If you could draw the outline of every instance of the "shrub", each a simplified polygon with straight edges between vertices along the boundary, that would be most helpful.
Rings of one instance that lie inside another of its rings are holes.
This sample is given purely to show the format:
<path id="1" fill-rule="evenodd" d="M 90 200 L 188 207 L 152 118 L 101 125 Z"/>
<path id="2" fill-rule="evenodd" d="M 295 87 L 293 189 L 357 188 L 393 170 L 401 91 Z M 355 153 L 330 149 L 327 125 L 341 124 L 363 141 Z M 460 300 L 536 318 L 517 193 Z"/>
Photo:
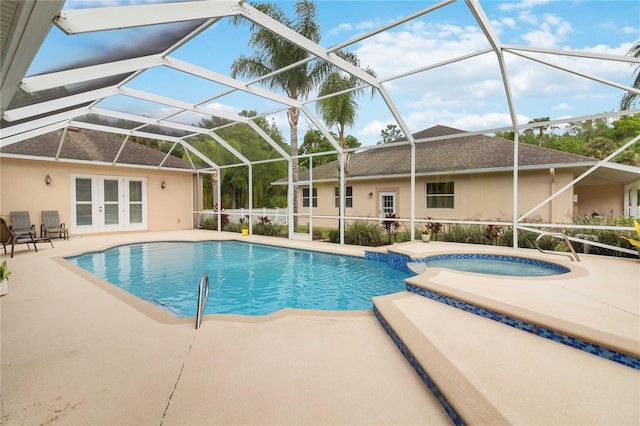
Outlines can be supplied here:
<path id="1" fill-rule="evenodd" d="M 282 229 L 282 225 L 272 223 L 258 223 L 254 224 L 253 229 L 253 233 L 258 235 L 273 236 L 279 236 Z"/>
<path id="2" fill-rule="evenodd" d="M 377 223 L 372 223 L 364 221 L 355 221 L 347 226 L 345 230 L 345 243 L 349 244 L 365 246 L 372 246 L 374 247 L 383 245 L 383 231 Z M 337 240 L 339 242 L 339 230 Z"/>
<path id="3" fill-rule="evenodd" d="M 203 218 L 200 223 L 200 226 L 205 229 L 212 230 L 217 230 L 217 218 L 215 217 L 209 217 L 207 218 Z"/>
<path id="4" fill-rule="evenodd" d="M 382 224 L 388 236 L 388 243 L 391 244 L 393 234 L 394 238 L 400 226 L 399 222 L 394 219 L 396 219 L 396 215 L 392 213 L 388 213 L 390 214 L 386 214 Z"/>
<path id="5" fill-rule="evenodd" d="M 330 242 L 335 243 L 339 243 L 340 241 L 340 230 L 338 229 L 331 229 L 328 234 Z"/>
<path id="6" fill-rule="evenodd" d="M 236 232 L 241 233 L 242 231 L 242 224 L 238 222 L 239 223 L 229 223 L 224 226 L 223 226 L 222 230 L 228 232 Z"/>

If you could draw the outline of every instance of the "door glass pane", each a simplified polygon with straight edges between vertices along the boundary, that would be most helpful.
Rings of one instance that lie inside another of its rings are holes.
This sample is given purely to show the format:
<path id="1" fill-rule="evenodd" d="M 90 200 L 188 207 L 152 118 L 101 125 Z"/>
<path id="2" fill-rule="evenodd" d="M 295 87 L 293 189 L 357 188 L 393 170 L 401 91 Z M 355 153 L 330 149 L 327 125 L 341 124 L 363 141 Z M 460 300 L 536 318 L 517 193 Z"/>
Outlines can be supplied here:
<path id="1" fill-rule="evenodd" d="M 129 201 L 132 202 L 141 202 L 142 200 L 142 182 L 140 181 L 130 181 L 129 184 Z"/>
<path id="2" fill-rule="evenodd" d="M 129 223 L 134 224 L 138 224 L 142 223 L 142 181 L 129 181 Z"/>
<path id="3" fill-rule="evenodd" d="M 105 206 L 105 225 L 112 225 L 117 224 L 119 223 L 118 216 L 118 205 L 116 204 L 108 204 L 106 205 Z"/>
<path id="4" fill-rule="evenodd" d="M 91 204 L 76 204 L 76 224 L 79 226 L 88 225 L 92 225 L 92 208 Z"/>
<path id="5" fill-rule="evenodd" d="M 381 205 L 382 214 L 384 215 L 395 212 L 394 199 L 395 197 L 392 195 L 382 195 L 382 207 Z"/>
<path id="6" fill-rule="evenodd" d="M 75 183 L 75 204 L 76 216 L 75 221 L 77 226 L 88 226 L 92 225 L 92 187 L 90 178 L 76 178 Z"/>
<path id="7" fill-rule="evenodd" d="M 113 202 L 113 201 L 117 202 L 118 198 L 118 180 L 104 180 L 104 201 L 107 202 Z"/>
<path id="8" fill-rule="evenodd" d="M 142 205 L 140 204 L 130 204 L 129 215 L 130 219 L 130 223 L 135 223 L 137 224 L 142 223 Z"/>
<path id="9" fill-rule="evenodd" d="M 91 201 L 92 197 L 91 188 L 91 179 L 86 179 L 76 178 L 76 202 L 83 201 Z"/>
<path id="10" fill-rule="evenodd" d="M 104 211 L 104 225 L 110 225 L 119 224 L 118 189 L 118 180 L 109 180 L 105 179 L 103 183 Z"/>

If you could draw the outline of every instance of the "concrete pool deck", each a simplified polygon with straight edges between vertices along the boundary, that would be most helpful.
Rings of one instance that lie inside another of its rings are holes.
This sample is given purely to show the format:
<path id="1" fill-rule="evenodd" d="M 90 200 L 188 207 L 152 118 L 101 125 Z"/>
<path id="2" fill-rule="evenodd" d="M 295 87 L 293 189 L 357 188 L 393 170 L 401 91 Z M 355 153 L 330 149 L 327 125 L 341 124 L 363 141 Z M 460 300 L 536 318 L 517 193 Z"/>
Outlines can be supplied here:
<path id="1" fill-rule="evenodd" d="M 68 241 L 54 240 L 55 248 L 42 244 L 37 253 L 18 246 L 13 260 L 3 254 L 12 272 L 9 294 L 0 298 L 2 424 L 73 424 L 77 425 L 158 424 L 448 424 L 452 422 L 370 311 L 346 313 L 289 310 L 257 319 L 207 315 L 200 329 L 194 330 L 194 320 L 164 321 L 154 309 L 144 310 L 135 302 L 64 265 L 60 257 L 131 242 L 241 238 L 237 235 L 195 230 L 157 233 L 139 233 L 76 237 Z M 640 346 L 640 264 L 637 260 L 605 259 L 583 256 L 583 267 L 589 271 L 578 288 L 571 284 L 549 285 L 567 292 L 562 301 L 546 299 L 544 288 L 530 304 L 512 288 L 489 283 L 492 299 L 503 297 L 523 310 L 598 330 L 603 334 L 615 336 L 632 349 Z M 640 401 L 640 375 L 636 369 L 625 368 L 611 377 L 625 389 L 632 388 L 623 402 L 606 400 L 604 410 L 628 410 L 629 401 Z M 293 241 L 252 236 L 242 239 L 363 256 L 364 248 L 315 242 Z M 395 246 L 400 250 L 420 256 L 431 251 L 460 250 L 460 245 L 419 242 Z M 395 306 L 409 313 L 422 309 L 400 296 Z M 539 405 L 533 400 L 514 418 L 527 419 L 526 410 L 535 411 Z M 443 276 L 430 279 L 437 285 L 456 287 Z M 640 421 L 640 408 L 626 417 Z M 573 363 L 575 358 L 557 359 L 557 363 Z M 569 399 L 573 396 L 564 388 L 561 399 Z M 553 257 L 548 260 L 567 265 L 568 261 Z M 558 398 L 540 391 L 539 398 Z M 592 308 L 597 310 L 592 314 L 576 314 Z M 488 297 L 480 291 L 474 297 Z M 585 390 L 597 395 L 599 389 Z"/>

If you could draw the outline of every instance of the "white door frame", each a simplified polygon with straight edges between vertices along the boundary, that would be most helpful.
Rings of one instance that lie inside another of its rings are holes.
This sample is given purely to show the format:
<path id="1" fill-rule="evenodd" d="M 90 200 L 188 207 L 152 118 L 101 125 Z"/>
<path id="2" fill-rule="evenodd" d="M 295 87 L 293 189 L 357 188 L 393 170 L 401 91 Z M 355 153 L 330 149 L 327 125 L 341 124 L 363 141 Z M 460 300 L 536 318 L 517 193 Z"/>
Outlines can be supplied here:
<path id="1" fill-rule="evenodd" d="M 134 177 L 99 175 L 73 175 L 70 179 L 71 208 L 70 233 L 77 234 L 140 230 L 147 230 L 147 177 Z M 85 201 L 77 201 L 76 186 L 77 179 L 90 180 L 90 199 Z M 117 197 L 113 200 L 105 200 L 105 181 L 117 181 Z M 91 223 L 78 224 L 78 213 L 77 208 L 82 205 L 90 205 L 90 213 L 85 211 L 84 219 Z M 115 206 L 115 211 L 118 215 L 117 222 L 106 224 L 108 205 Z M 139 182 L 139 190 L 134 194 L 130 194 L 131 182 Z"/>
<path id="2" fill-rule="evenodd" d="M 380 219 L 384 219 L 385 215 L 391 213 L 397 213 L 397 191 L 380 191 L 378 194 L 379 204 L 378 202 L 379 213 Z M 384 204 L 387 197 L 391 197 L 390 199 L 392 203 L 392 211 L 388 211 L 389 209 Z"/>

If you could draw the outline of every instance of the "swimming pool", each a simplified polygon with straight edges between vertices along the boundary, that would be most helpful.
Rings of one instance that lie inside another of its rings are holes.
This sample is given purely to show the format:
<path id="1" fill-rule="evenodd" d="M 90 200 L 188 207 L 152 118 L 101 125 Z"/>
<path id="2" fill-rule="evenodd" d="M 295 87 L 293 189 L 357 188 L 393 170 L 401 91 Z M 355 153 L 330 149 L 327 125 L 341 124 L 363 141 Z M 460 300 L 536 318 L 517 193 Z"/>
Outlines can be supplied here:
<path id="1" fill-rule="evenodd" d="M 570 272 L 570 269 L 554 263 L 530 258 L 490 254 L 467 253 L 469 254 L 447 254 L 435 255 L 413 262 L 423 263 L 428 267 L 436 267 L 450 269 L 467 272 L 471 272 L 494 275 L 532 277 L 564 274 Z"/>
<path id="2" fill-rule="evenodd" d="M 210 291 L 205 314 L 226 313 L 257 316 L 264 315 L 286 308 L 333 310 L 360 310 L 372 308 L 371 297 L 405 290 L 404 280 L 410 274 L 390 268 L 387 264 L 357 257 L 286 248 L 235 241 L 206 241 L 202 242 L 162 242 L 125 245 L 66 258 L 70 262 L 119 287 L 138 297 L 160 306 L 177 317 L 195 316 L 199 280 L 203 273 L 208 273 Z"/>

